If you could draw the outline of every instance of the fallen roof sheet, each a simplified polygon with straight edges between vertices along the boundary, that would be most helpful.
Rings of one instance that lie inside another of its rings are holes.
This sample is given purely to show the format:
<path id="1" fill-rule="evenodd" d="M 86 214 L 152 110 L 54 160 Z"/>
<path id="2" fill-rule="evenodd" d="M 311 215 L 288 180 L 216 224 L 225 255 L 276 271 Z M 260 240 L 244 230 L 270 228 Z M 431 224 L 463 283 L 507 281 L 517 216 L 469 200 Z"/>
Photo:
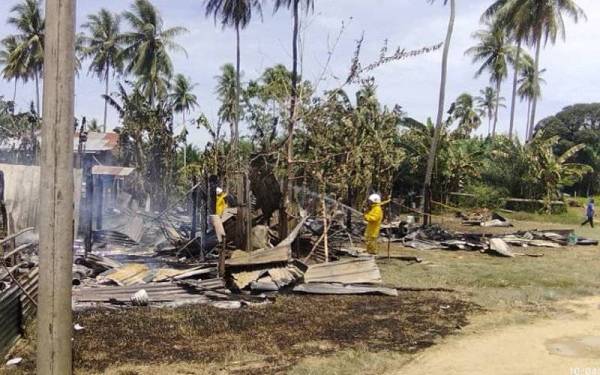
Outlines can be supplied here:
<path id="1" fill-rule="evenodd" d="M 150 303 L 164 302 L 172 302 L 184 300 L 192 300 L 196 303 L 208 302 L 212 299 L 226 299 L 229 292 L 225 287 L 225 282 L 221 279 L 210 279 L 212 280 L 199 281 L 194 284 L 189 282 L 173 283 L 151 283 L 139 286 L 118 287 L 93 287 L 77 289 L 73 289 L 73 300 L 77 303 L 95 302 L 102 303 L 129 303 L 132 295 L 142 289 L 146 291 L 148 295 L 148 299 Z"/>
<path id="2" fill-rule="evenodd" d="M 491 251 L 494 251 L 499 254 L 503 256 L 509 257 L 513 257 L 515 256 L 510 247 L 504 240 L 497 238 L 492 238 L 489 242 L 489 246 Z"/>
<path id="3" fill-rule="evenodd" d="M 225 262 L 226 266 L 245 266 L 266 264 L 273 263 L 288 262 L 291 256 L 291 246 L 279 246 L 271 249 L 264 249 L 248 252 L 237 250 L 233 252 L 230 259 Z"/>
<path id="4" fill-rule="evenodd" d="M 232 274 L 233 282 L 239 290 L 243 289 L 258 279 L 268 271 L 263 269 L 263 270 L 248 271 L 244 271 Z"/>
<path id="5" fill-rule="evenodd" d="M 134 216 L 123 225 L 112 229 L 105 229 L 93 231 L 94 239 L 102 242 L 126 244 L 127 245 L 137 245 L 141 240 L 144 233 L 144 223 L 142 218 L 138 216 Z"/>
<path id="6" fill-rule="evenodd" d="M 398 296 L 398 291 L 395 289 L 381 286 L 367 285 L 353 285 L 349 284 L 347 285 L 336 283 L 308 283 L 297 285 L 293 290 L 294 292 L 298 292 L 314 294 L 333 294 L 337 295 L 342 294 L 379 294 L 391 296 Z"/>
<path id="7" fill-rule="evenodd" d="M 321 282 L 330 283 L 355 284 L 360 283 L 374 283 L 378 284 L 382 283 L 381 275 L 378 267 L 373 257 L 363 257 L 354 259 L 318 264 L 309 266 L 304 276 L 305 283 L 317 283 Z"/>
<path id="8" fill-rule="evenodd" d="M 138 284 L 142 284 L 151 281 L 153 277 L 153 273 L 145 264 L 130 263 L 116 269 L 108 271 L 98 276 L 99 281 L 111 281 L 120 286 L 128 286 Z"/>

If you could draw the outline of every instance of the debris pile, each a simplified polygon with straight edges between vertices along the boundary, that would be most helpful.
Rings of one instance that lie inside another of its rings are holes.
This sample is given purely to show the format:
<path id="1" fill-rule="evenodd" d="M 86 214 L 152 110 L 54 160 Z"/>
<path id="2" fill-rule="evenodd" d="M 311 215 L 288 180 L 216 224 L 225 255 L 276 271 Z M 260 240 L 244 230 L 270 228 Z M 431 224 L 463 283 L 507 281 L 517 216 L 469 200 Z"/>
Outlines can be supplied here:
<path id="1" fill-rule="evenodd" d="M 491 253 L 509 257 L 523 254 L 515 253 L 511 250 L 510 245 L 521 247 L 538 247 L 557 248 L 565 246 L 574 246 L 597 245 L 599 241 L 576 236 L 573 230 L 543 230 L 521 231 L 509 234 L 500 235 L 454 232 L 447 231 L 435 225 L 416 229 L 404 237 L 402 241 L 404 246 L 421 250 L 432 250 L 436 249 L 451 250 L 471 250 Z"/>
<path id="2" fill-rule="evenodd" d="M 460 212 L 456 215 L 463 220 L 461 224 L 469 226 L 494 227 L 511 227 L 513 226 L 508 219 L 495 212 L 492 212 L 486 209 L 469 212 L 470 213 L 464 213 Z"/>

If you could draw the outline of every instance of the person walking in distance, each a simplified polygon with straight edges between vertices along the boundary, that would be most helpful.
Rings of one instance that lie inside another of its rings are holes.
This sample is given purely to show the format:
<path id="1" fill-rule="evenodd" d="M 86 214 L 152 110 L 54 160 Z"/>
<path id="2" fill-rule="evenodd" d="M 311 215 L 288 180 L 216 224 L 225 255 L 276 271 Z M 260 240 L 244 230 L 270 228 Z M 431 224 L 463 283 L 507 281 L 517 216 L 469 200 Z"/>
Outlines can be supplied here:
<path id="1" fill-rule="evenodd" d="M 587 219 L 581 224 L 583 226 L 588 223 L 589 223 L 592 228 L 594 227 L 593 219 L 595 215 L 595 210 L 594 199 L 590 198 L 586 206 L 586 215 Z"/>

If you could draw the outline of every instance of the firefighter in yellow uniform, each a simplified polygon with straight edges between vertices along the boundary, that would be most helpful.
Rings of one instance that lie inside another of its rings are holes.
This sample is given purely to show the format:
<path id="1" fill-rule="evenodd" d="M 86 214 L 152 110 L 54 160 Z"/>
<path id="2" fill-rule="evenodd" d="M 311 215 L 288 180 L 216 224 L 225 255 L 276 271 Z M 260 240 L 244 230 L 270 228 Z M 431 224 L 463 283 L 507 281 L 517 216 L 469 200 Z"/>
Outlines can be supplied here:
<path id="1" fill-rule="evenodd" d="M 217 215 L 221 216 L 224 212 L 225 210 L 228 206 L 226 201 L 227 195 L 220 187 L 217 187 L 216 190 L 217 195 L 216 198 L 216 215 Z"/>
<path id="2" fill-rule="evenodd" d="M 381 196 L 377 194 L 373 194 L 368 197 L 369 208 L 364 215 L 364 220 L 368 223 L 365 232 L 365 240 L 368 254 L 377 254 L 377 242 L 383 217 L 383 212 L 382 207 Z"/>

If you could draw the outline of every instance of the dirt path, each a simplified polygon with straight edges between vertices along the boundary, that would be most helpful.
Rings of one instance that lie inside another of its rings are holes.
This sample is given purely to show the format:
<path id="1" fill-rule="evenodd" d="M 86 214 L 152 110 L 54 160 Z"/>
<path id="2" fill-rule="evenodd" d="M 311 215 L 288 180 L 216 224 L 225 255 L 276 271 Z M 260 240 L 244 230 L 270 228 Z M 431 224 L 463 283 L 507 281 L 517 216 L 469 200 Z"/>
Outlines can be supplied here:
<path id="1" fill-rule="evenodd" d="M 425 352 L 402 368 L 398 373 L 407 374 L 447 375 L 462 374 L 561 374 L 569 375 L 600 374 L 600 296 L 581 300 L 560 303 L 559 306 L 571 311 L 553 318 L 541 320 L 528 325 L 515 325 L 451 338 Z"/>

